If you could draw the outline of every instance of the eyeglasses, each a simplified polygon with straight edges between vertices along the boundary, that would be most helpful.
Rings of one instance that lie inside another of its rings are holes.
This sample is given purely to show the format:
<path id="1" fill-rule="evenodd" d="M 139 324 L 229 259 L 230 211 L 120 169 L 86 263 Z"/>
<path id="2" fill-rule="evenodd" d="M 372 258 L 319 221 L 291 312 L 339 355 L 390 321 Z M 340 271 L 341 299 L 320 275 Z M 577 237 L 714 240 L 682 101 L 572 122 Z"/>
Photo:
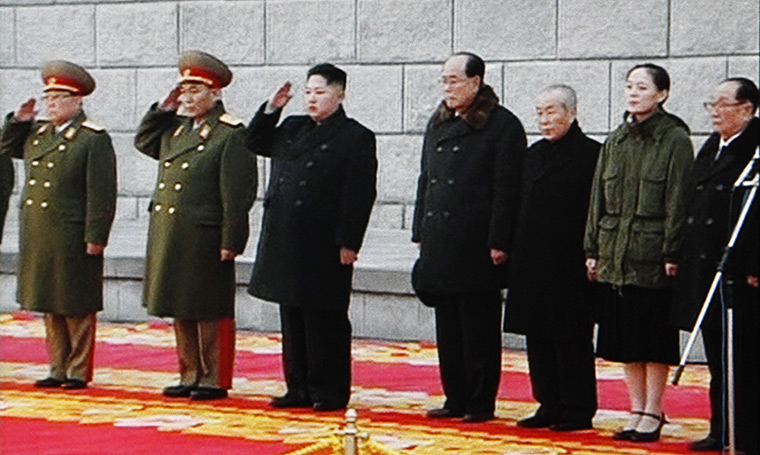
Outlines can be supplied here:
<path id="1" fill-rule="evenodd" d="M 453 76 L 446 76 L 439 79 L 439 83 L 443 85 L 456 86 L 457 86 L 472 78 L 460 78 Z"/>
<path id="2" fill-rule="evenodd" d="M 709 112 L 714 110 L 717 111 L 721 111 L 733 107 L 747 103 L 745 101 L 741 101 L 732 103 L 728 103 L 720 101 L 721 102 L 704 102 L 703 105 L 705 109 Z"/>
<path id="3" fill-rule="evenodd" d="M 53 95 L 46 95 L 42 96 L 42 99 L 46 102 L 59 101 L 70 98 L 74 95 L 68 94 L 55 94 Z"/>

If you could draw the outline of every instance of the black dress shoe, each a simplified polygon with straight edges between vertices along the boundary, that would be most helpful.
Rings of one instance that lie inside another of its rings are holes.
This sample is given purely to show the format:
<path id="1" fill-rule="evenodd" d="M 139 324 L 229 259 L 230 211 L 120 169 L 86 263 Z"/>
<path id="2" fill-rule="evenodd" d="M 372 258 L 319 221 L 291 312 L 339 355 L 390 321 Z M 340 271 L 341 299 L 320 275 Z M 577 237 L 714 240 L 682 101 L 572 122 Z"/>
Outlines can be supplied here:
<path id="1" fill-rule="evenodd" d="M 438 408 L 426 411 L 426 417 L 436 419 L 453 418 L 460 418 L 464 417 L 464 412 L 450 409 L 446 408 Z"/>
<path id="2" fill-rule="evenodd" d="M 623 440 L 630 441 L 632 436 L 637 431 L 634 429 L 623 429 L 617 431 L 612 434 L 612 439 L 615 440 Z"/>
<path id="3" fill-rule="evenodd" d="M 537 414 L 517 421 L 517 426 L 524 428 L 545 428 L 550 427 L 558 422 L 559 419 L 555 416 L 550 414 L 541 414 L 537 413 Z"/>
<path id="4" fill-rule="evenodd" d="M 192 391 L 196 389 L 196 386 L 191 385 L 187 385 L 177 384 L 179 385 L 168 386 L 163 389 L 163 395 L 167 397 L 175 398 L 182 397 L 189 397 Z"/>
<path id="5" fill-rule="evenodd" d="M 66 389 L 72 390 L 77 389 L 83 389 L 87 387 L 87 382 L 79 379 L 68 379 L 61 384 L 61 388 Z"/>
<path id="6" fill-rule="evenodd" d="M 56 388 L 61 386 L 65 381 L 63 380 L 56 379 L 52 377 L 48 377 L 40 380 L 35 381 L 34 386 L 38 388 Z"/>
<path id="7" fill-rule="evenodd" d="M 689 451 L 718 451 L 722 450 L 723 446 L 720 440 L 712 436 L 708 436 L 701 440 L 695 441 L 689 444 Z"/>
<path id="8" fill-rule="evenodd" d="M 225 389 L 213 387 L 204 386 L 200 386 L 190 392 L 190 400 L 198 401 L 219 399 L 228 397 L 228 391 Z"/>
<path id="9" fill-rule="evenodd" d="M 322 401 L 318 402 L 315 402 L 313 406 L 313 410 L 319 412 L 326 412 L 346 409 L 346 404 L 337 402 L 327 401 Z"/>
<path id="10" fill-rule="evenodd" d="M 634 427 L 632 428 L 623 429 L 615 431 L 612 435 L 612 440 L 621 440 L 630 441 L 632 436 L 636 432 Z M 630 412 L 631 414 L 643 416 L 643 411 L 635 410 Z"/>
<path id="11" fill-rule="evenodd" d="M 287 394 L 280 397 L 275 397 L 270 400 L 270 405 L 275 408 L 311 408 L 314 404 L 312 400 L 307 397 L 302 396 L 293 394 Z"/>
<path id="12" fill-rule="evenodd" d="M 494 419 L 495 417 L 493 412 L 484 412 L 480 413 L 466 413 L 461 421 L 468 423 L 473 423 L 484 422 L 489 421 Z"/>
<path id="13" fill-rule="evenodd" d="M 664 414 L 658 415 L 653 414 L 649 413 L 642 413 L 643 416 L 658 420 L 658 426 L 653 430 L 648 432 L 644 432 L 634 431 L 630 438 L 630 441 L 635 442 L 654 442 L 660 439 L 661 430 L 665 423 L 667 423 L 667 420 Z"/>
<path id="14" fill-rule="evenodd" d="M 548 428 L 552 431 L 559 432 L 565 432 L 592 429 L 592 424 L 591 420 L 573 420 L 571 421 L 558 422 L 552 425 Z"/>

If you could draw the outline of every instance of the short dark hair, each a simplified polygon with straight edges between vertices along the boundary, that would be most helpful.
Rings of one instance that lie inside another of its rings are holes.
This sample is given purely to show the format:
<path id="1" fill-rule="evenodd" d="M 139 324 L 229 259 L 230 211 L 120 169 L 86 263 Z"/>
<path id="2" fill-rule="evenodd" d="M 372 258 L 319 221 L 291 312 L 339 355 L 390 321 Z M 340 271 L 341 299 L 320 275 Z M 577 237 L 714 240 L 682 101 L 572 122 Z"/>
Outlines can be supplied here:
<path id="1" fill-rule="evenodd" d="M 322 76 L 326 81 L 328 85 L 339 85 L 342 90 L 345 90 L 346 86 L 347 76 L 343 70 L 330 63 L 321 63 L 310 68 L 307 73 L 307 79 L 314 75 Z"/>
<path id="2" fill-rule="evenodd" d="M 464 56 L 467 58 L 464 69 L 466 77 L 480 76 L 480 84 L 482 87 L 485 71 L 485 64 L 482 58 L 475 54 L 470 52 L 458 52 L 449 57 L 460 56 Z"/>
<path id="3" fill-rule="evenodd" d="M 628 78 L 632 72 L 638 69 L 645 69 L 649 74 L 658 90 L 664 90 L 669 91 L 671 83 L 668 72 L 661 66 L 651 63 L 637 64 L 627 72 L 626 78 Z M 663 105 L 667 99 L 667 97 L 659 104 Z"/>
<path id="4" fill-rule="evenodd" d="M 754 82 L 747 78 L 741 77 L 732 77 L 724 80 L 723 83 L 730 82 L 738 84 L 735 95 L 736 100 L 739 102 L 749 101 L 752 105 L 753 109 L 752 110 L 753 114 L 758 110 L 758 103 L 760 96 L 758 89 Z"/>

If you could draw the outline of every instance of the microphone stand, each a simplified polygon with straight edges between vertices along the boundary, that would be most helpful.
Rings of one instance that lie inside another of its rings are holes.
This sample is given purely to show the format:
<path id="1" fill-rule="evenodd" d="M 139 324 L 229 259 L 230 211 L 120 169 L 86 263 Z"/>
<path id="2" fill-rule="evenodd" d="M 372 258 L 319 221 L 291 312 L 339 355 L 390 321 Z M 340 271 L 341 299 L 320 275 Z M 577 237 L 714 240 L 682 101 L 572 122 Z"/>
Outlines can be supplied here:
<path id="1" fill-rule="evenodd" d="M 732 234 L 717 268 L 717 270 L 687 343 L 678 366 L 673 377 L 672 384 L 677 386 L 684 369 L 689 355 L 710 305 L 717 289 L 722 280 L 724 271 L 751 207 L 755 199 L 758 188 L 758 166 L 760 162 L 760 147 L 758 147 L 754 155 L 732 187 L 734 192 L 743 187 L 749 187 L 750 191 L 743 203 L 742 209 L 733 229 Z M 727 341 L 727 362 L 728 374 L 726 387 L 728 407 L 728 425 L 729 455 L 735 455 L 735 409 L 733 359 L 733 308 L 726 308 L 727 331 L 726 335 Z"/>

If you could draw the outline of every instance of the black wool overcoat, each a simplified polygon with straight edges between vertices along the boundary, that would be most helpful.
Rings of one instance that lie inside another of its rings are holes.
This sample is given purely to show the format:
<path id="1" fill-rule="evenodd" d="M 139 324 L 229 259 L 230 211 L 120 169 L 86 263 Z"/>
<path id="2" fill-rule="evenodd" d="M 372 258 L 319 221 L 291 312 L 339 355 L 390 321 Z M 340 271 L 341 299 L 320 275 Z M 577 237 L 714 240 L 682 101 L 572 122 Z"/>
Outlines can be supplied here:
<path id="1" fill-rule="evenodd" d="M 760 119 L 753 118 L 743 132 L 727 146 L 715 161 L 720 141 L 720 136 L 716 132 L 708 138 L 698 153 L 689 180 L 690 197 L 679 271 L 675 284 L 673 315 L 675 324 L 685 330 L 691 330 L 706 297 L 733 226 L 729 224 L 732 187 L 760 143 Z M 720 329 L 720 300 L 714 297 L 702 326 L 713 329 Z M 746 234 L 758 236 L 756 232 Z M 743 281 L 746 277 L 735 277 Z M 728 273 L 733 264 L 729 263 Z"/>
<path id="2" fill-rule="evenodd" d="M 543 138 L 529 148 L 525 161 L 519 218 L 515 234 L 509 275 L 510 279 L 505 312 L 505 331 L 560 340 L 576 334 L 585 334 L 593 323 L 591 303 L 587 297 L 589 284 L 585 274 L 583 240 L 593 175 L 601 144 L 587 137 L 575 122 L 562 139 L 553 143 Z"/>
<path id="3" fill-rule="evenodd" d="M 352 265 L 340 265 L 339 248 L 345 247 L 357 252 L 361 247 L 376 196 L 377 159 L 374 133 L 346 115 L 342 107 L 318 125 L 309 116 L 289 116 L 277 127 L 280 113 L 266 114 L 262 105 L 248 127 L 248 147 L 258 155 L 271 157 L 271 169 L 268 188 L 263 202 L 264 210 L 261 233 L 249 288 L 250 295 L 281 304 L 324 309 L 346 309 L 351 291 L 353 269 Z"/>
<path id="4" fill-rule="evenodd" d="M 509 250 L 514 225 L 517 218 L 521 168 L 526 146 L 526 137 L 522 124 L 511 112 L 498 104 L 498 99 L 490 87 L 486 86 L 477 94 L 466 116 L 457 116 L 442 103 L 427 126 L 423 146 L 412 233 L 412 241 L 420 244 L 420 254 L 412 273 L 413 284 L 419 298 L 426 304 L 435 304 L 427 297 L 431 294 L 466 293 L 498 290 L 506 287 L 506 265 L 494 266 L 490 256 L 490 249 Z"/>

